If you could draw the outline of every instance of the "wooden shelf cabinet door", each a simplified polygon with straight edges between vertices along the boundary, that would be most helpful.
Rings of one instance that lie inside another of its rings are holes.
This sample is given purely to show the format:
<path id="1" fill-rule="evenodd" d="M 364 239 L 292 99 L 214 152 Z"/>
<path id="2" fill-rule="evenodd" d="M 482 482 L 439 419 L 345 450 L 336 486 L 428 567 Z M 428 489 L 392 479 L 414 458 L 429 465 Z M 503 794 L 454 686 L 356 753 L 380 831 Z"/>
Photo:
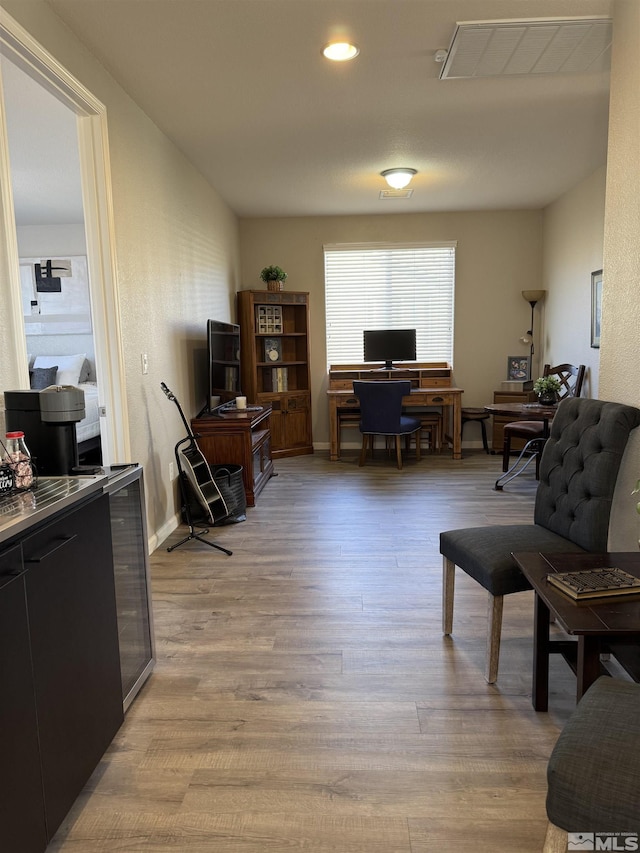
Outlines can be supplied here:
<path id="1" fill-rule="evenodd" d="M 264 395 L 264 399 L 268 400 L 272 407 L 271 427 L 272 441 L 272 453 L 277 457 L 307 453 L 311 444 L 310 411 L 310 393 L 305 393 L 292 394 Z"/>

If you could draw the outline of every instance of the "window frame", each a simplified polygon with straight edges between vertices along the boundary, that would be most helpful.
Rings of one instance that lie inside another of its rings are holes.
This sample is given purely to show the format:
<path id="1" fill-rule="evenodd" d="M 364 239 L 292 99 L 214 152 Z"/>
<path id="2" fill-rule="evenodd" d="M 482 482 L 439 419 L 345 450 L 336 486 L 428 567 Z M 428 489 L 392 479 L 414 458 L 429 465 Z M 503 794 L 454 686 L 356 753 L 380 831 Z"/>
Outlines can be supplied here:
<path id="1" fill-rule="evenodd" d="M 419 242 L 332 243 L 323 245 L 325 282 L 326 354 L 328 367 L 363 363 L 362 332 L 366 329 L 416 328 L 418 362 L 453 362 L 455 291 L 455 274 L 457 241 Z"/>

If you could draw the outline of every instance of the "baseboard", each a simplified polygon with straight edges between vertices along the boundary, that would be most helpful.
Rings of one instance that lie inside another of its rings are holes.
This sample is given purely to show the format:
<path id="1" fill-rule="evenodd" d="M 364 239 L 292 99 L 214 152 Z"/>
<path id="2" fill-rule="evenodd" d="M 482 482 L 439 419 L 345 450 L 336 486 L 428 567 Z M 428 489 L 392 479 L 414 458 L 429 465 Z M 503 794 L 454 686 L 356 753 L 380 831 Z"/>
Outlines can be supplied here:
<path id="1" fill-rule="evenodd" d="M 166 538 L 181 524 L 181 520 L 179 514 L 176 513 L 163 525 L 153 534 L 148 539 L 148 552 L 149 554 L 153 553 Z"/>

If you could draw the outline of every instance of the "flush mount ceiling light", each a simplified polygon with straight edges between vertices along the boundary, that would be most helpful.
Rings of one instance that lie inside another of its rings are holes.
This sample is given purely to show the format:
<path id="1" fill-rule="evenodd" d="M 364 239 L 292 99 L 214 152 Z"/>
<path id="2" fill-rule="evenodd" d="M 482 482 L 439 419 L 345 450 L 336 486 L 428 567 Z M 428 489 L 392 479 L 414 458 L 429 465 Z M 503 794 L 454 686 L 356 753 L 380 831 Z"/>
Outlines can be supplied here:
<path id="1" fill-rule="evenodd" d="M 402 189 L 408 185 L 415 174 L 417 174 L 417 170 L 410 168 L 393 168 L 385 170 L 380 173 L 385 179 L 389 186 L 397 190 Z"/>
<path id="2" fill-rule="evenodd" d="M 355 58 L 359 53 L 359 48 L 354 45 L 347 42 L 336 42 L 325 45 L 322 52 L 325 57 L 333 61 L 347 61 Z"/>

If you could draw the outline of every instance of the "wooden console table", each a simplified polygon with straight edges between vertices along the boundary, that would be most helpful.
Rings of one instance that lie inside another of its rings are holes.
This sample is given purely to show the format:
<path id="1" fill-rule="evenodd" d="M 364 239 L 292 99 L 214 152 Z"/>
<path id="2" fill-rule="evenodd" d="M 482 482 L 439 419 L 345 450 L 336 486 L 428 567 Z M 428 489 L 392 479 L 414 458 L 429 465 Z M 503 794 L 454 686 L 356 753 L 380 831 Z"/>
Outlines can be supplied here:
<path id="1" fill-rule="evenodd" d="M 218 409 L 209 414 L 203 414 L 191 420 L 191 428 L 198 438 L 198 446 L 210 465 L 233 464 L 243 466 L 243 482 L 248 506 L 255 506 L 256 499 L 274 472 L 274 468 L 271 453 L 271 439 L 270 428 L 271 406 L 264 406 L 260 411 L 232 412 L 222 412 Z"/>
<path id="2" fill-rule="evenodd" d="M 403 399 L 403 405 L 410 408 L 427 407 L 440 407 L 445 415 L 445 438 L 452 447 L 453 459 L 461 459 L 461 403 L 462 389 L 451 386 L 451 367 L 445 362 L 413 363 L 406 367 L 390 370 L 381 369 L 369 364 L 338 366 L 331 366 L 329 373 L 329 389 L 327 393 L 329 408 L 330 442 L 330 461 L 336 461 L 340 455 L 341 417 L 345 414 L 353 416 L 359 412 L 359 401 L 353 392 L 353 380 L 410 380 L 412 385 L 411 394 Z"/>

